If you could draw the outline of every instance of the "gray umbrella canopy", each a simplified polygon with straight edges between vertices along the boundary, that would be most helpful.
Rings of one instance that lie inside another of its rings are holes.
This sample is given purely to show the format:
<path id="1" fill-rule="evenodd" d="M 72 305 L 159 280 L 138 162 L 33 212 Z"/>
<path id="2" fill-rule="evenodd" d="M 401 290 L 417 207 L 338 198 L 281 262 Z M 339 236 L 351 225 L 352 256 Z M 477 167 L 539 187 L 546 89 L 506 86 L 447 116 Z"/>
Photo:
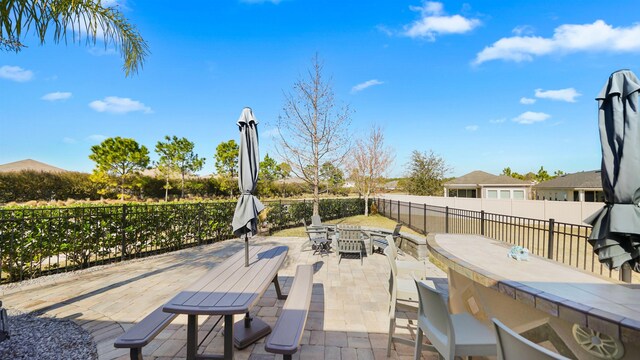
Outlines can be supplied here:
<path id="1" fill-rule="evenodd" d="M 238 200 L 234 214 L 232 224 L 233 232 L 235 236 L 245 235 L 245 242 L 248 241 L 248 236 L 257 234 L 258 225 L 258 215 L 264 209 L 264 205 L 253 195 L 257 185 L 259 169 L 259 160 L 258 135 L 257 126 L 258 122 L 250 108 L 244 108 L 240 117 L 237 122 L 240 132 L 240 139 L 238 179 L 239 190 L 241 194 Z M 245 243 L 245 250 L 248 250 L 247 245 L 249 244 Z"/>
<path id="2" fill-rule="evenodd" d="M 639 261 L 640 255 L 640 112 L 639 107 L 640 82 L 633 72 L 626 70 L 620 70 L 612 74 L 597 98 L 599 109 L 599 126 L 602 149 L 601 175 L 606 205 L 586 220 L 593 228 L 589 241 L 598 255 L 600 262 L 605 264 L 611 269 L 617 269 L 626 262 L 636 271 L 640 271 Z"/>

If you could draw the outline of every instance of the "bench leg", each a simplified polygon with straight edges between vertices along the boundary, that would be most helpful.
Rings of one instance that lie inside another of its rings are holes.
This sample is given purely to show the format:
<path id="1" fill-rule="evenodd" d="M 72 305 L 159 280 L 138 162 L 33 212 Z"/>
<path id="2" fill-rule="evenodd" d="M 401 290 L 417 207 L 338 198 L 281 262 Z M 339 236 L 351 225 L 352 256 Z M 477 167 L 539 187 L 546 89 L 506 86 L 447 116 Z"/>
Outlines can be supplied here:
<path id="1" fill-rule="evenodd" d="M 277 296 L 277 299 L 281 300 L 285 300 L 287 299 L 287 295 L 284 295 L 281 290 L 278 279 L 278 276 L 276 275 L 273 280 Z"/>
<path id="2" fill-rule="evenodd" d="M 130 351 L 130 359 L 133 360 L 143 360 L 142 355 L 142 348 L 131 348 Z"/>
<path id="3" fill-rule="evenodd" d="M 283 360 L 292 360 L 292 355 L 290 354 L 283 354 Z"/>

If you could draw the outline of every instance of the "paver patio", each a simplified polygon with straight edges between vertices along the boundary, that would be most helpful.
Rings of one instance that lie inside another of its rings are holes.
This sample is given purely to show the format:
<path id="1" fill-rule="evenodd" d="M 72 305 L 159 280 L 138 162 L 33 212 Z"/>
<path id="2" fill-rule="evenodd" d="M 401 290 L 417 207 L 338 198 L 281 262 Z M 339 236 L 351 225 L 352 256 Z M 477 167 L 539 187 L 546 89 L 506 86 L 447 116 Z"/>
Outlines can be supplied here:
<path id="1" fill-rule="evenodd" d="M 129 359 L 128 349 L 114 349 L 113 344 L 115 338 L 231 254 L 243 250 L 243 241 L 230 240 L 214 244 L 112 265 L 75 274 L 67 274 L 56 279 L 45 279 L 36 286 L 19 289 L 0 289 L 5 307 L 24 311 L 43 311 L 49 316 L 72 319 L 90 333 L 95 341 L 100 359 Z M 363 264 L 357 259 L 344 259 L 338 265 L 338 257 L 333 254 L 327 256 L 313 255 L 306 245 L 307 239 L 291 238 L 262 237 L 250 241 L 264 245 L 288 245 L 290 250 L 279 277 L 286 294 L 291 285 L 297 264 L 313 264 L 315 273 L 310 310 L 300 352 L 293 357 L 304 359 L 386 359 L 386 349 L 388 325 L 388 285 L 389 267 L 384 255 L 374 254 L 365 258 Z M 142 350 L 146 359 L 182 359 L 186 357 L 186 316 L 181 315 Z M 221 323 L 216 325 L 217 318 L 200 317 L 199 338 L 202 343 L 200 351 L 219 353 L 223 346 Z M 284 302 L 276 299 L 275 289 L 271 286 L 251 312 L 273 326 Z M 235 353 L 236 359 L 268 359 L 281 358 L 265 352 L 263 340 Z M 397 334 L 414 338 L 415 331 L 415 312 L 399 313 Z M 390 359 L 413 359 L 413 347 L 397 344 Z M 427 262 L 427 276 L 439 279 L 439 285 L 446 286 L 446 274 Z M 424 352 L 423 358 L 437 358 L 434 353 Z"/>

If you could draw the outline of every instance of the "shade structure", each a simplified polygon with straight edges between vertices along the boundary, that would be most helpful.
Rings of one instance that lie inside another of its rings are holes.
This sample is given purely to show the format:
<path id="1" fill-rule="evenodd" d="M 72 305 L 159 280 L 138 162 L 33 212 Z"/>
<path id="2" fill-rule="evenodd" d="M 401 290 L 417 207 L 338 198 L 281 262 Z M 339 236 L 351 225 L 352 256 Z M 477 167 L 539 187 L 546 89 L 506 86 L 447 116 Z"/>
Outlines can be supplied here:
<path id="1" fill-rule="evenodd" d="M 633 270 L 639 271 L 640 243 L 640 113 L 639 107 L 640 82 L 633 72 L 625 69 L 613 73 L 596 99 L 599 107 L 598 119 L 602 152 L 601 174 L 603 190 L 605 195 L 605 206 L 584 221 L 594 226 L 589 241 L 598 255 L 599 261 L 612 269 L 617 269 L 627 261 Z"/>
<path id="2" fill-rule="evenodd" d="M 258 122 L 251 109 L 247 107 L 243 109 L 240 117 L 237 122 L 240 132 L 240 144 L 238 166 L 238 183 L 240 194 L 235 210 L 232 222 L 232 226 L 234 235 L 240 237 L 244 235 L 245 239 L 245 255 L 248 255 L 248 238 L 258 232 L 258 217 L 260 212 L 264 209 L 264 205 L 253 195 L 257 185 L 259 169 L 259 146 L 257 126 Z M 245 256 L 245 266 L 248 266 L 248 256 Z"/>

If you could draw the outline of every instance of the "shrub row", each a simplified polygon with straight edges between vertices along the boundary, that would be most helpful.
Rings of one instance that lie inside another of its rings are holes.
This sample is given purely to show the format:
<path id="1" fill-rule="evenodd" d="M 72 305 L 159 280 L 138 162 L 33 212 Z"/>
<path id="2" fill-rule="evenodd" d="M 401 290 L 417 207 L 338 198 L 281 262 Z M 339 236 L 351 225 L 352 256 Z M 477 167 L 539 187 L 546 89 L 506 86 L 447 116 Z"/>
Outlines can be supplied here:
<path id="1" fill-rule="evenodd" d="M 154 204 L 132 203 L 128 204 L 99 206 L 82 204 L 65 207 L 17 207 L 0 209 L 0 282 L 18 281 L 50 273 L 70 270 L 158 253 L 232 238 L 231 223 L 236 203 L 232 201 L 209 201 Z M 262 230 L 269 231 L 298 225 L 303 217 L 309 220 L 313 206 L 310 201 L 282 202 L 266 202 L 266 221 L 262 223 Z M 327 199 L 320 202 L 320 214 L 325 219 L 352 216 L 363 213 L 364 205 L 361 199 Z"/>
<path id="2" fill-rule="evenodd" d="M 79 200 L 95 200 L 103 198 L 118 198 L 117 189 L 107 189 L 102 185 L 91 180 L 91 174 L 76 172 L 64 172 L 56 173 L 32 171 L 0 173 L 0 204 L 16 202 L 64 200 L 70 199 Z M 228 197 L 238 193 L 237 180 L 211 177 L 209 178 L 196 178 L 185 180 L 185 195 L 189 197 L 210 198 Z M 130 197 L 141 199 L 164 199 L 166 180 L 148 176 L 138 176 L 133 189 L 128 189 Z M 257 193 L 261 196 L 297 196 L 309 191 L 305 185 L 276 182 L 259 182 Z M 173 200 L 181 196 L 181 185 L 179 179 L 171 179 L 169 195 Z"/>

